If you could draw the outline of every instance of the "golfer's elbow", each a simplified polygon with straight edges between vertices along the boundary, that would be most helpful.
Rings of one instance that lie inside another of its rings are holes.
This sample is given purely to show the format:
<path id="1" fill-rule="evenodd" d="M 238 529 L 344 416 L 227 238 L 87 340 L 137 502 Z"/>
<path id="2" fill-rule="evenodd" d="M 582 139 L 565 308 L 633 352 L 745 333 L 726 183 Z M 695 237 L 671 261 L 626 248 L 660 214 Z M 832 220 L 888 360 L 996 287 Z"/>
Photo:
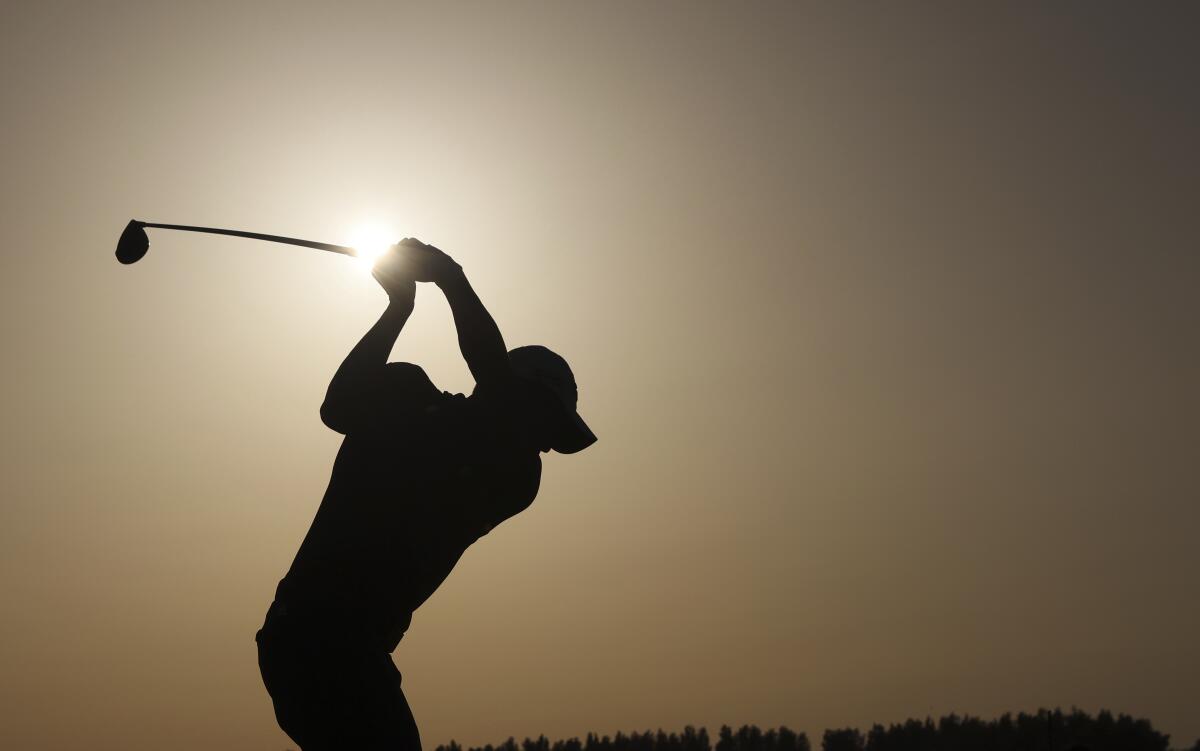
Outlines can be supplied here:
<path id="1" fill-rule="evenodd" d="M 320 417 L 322 422 L 330 429 L 342 434 L 348 434 L 352 420 L 345 407 L 326 399 L 322 404 L 320 408 Z"/>

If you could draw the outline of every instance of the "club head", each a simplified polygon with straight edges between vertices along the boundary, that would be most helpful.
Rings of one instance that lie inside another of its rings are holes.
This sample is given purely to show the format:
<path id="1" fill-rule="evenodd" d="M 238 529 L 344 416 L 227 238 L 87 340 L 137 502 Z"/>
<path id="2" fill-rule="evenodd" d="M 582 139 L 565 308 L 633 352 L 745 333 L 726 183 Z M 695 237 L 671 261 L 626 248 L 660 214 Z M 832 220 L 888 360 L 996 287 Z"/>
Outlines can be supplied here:
<path id="1" fill-rule="evenodd" d="M 115 254 L 118 261 L 124 264 L 132 264 L 139 260 L 148 252 L 149 240 L 143 224 L 135 220 L 130 220 L 119 239 Z"/>

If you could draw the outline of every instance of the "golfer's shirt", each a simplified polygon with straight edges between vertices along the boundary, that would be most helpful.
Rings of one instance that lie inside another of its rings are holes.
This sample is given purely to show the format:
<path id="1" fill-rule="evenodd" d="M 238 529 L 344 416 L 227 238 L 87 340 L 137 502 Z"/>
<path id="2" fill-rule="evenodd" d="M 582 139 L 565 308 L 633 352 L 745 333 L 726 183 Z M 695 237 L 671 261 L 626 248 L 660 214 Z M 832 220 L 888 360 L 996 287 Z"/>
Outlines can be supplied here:
<path id="1" fill-rule="evenodd" d="M 390 652 L 410 623 L 412 612 L 431 595 L 452 570 L 466 548 L 501 522 L 530 506 L 538 490 L 541 464 L 537 451 L 524 447 L 518 428 L 523 409 L 518 390 L 509 383 L 480 385 L 470 397 L 438 391 L 420 367 L 405 363 L 389 363 L 379 384 L 363 397 L 372 401 L 359 421 L 350 427 L 337 457 L 325 498 L 286 578 L 280 583 L 277 599 L 292 611 L 379 637 Z"/>

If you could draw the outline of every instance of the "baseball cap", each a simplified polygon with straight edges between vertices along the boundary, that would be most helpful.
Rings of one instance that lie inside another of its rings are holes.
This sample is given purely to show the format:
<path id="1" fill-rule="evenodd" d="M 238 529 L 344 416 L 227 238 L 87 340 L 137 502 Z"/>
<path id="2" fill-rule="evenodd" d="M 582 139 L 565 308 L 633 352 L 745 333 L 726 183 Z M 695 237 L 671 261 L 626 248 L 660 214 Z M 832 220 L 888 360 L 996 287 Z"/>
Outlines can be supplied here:
<path id="1" fill-rule="evenodd" d="M 560 453 L 569 454 L 579 452 L 596 442 L 597 438 L 577 412 L 577 386 L 572 372 L 565 359 L 544 346 L 530 345 L 513 349 L 509 353 L 509 360 L 514 373 L 518 376 L 538 382 L 552 392 L 561 406 L 559 431 L 550 448 Z"/>

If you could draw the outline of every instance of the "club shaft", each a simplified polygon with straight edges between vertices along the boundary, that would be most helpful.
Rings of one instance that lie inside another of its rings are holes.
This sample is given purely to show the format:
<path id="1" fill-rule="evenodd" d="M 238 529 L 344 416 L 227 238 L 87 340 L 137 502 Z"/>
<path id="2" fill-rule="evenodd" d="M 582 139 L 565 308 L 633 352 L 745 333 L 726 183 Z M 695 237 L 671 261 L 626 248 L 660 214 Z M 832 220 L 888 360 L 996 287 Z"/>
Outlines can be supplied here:
<path id="1" fill-rule="evenodd" d="M 305 247 L 352 256 L 356 256 L 357 252 L 351 247 L 287 237 L 229 229 L 145 222 L 141 222 L 143 227 L 166 229 L 234 236 Z"/>

